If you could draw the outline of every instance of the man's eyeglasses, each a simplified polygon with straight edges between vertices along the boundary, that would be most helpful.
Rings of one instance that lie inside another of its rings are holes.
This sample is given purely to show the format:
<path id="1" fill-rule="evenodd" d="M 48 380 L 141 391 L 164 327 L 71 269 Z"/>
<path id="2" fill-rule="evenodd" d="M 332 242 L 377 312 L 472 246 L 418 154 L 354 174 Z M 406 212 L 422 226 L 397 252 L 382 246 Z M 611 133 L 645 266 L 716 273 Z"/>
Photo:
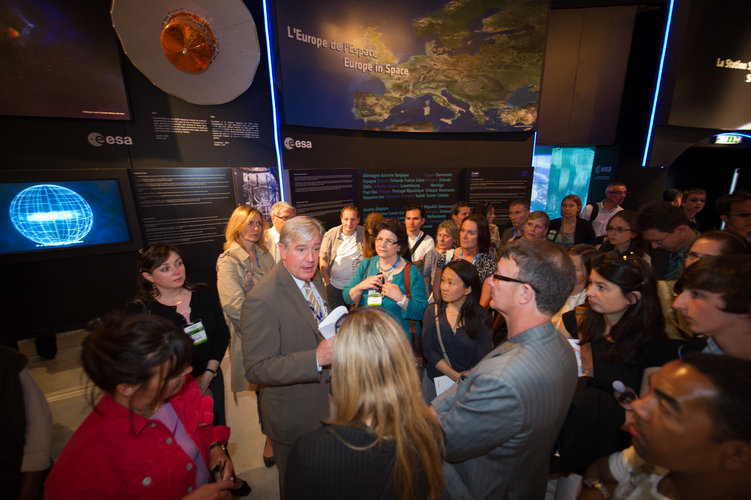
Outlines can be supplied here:
<path id="1" fill-rule="evenodd" d="M 496 273 L 492 273 L 492 277 L 496 280 L 521 284 L 526 284 L 532 288 L 536 293 L 539 293 L 536 287 L 530 283 L 518 279 L 505 276 Z"/>

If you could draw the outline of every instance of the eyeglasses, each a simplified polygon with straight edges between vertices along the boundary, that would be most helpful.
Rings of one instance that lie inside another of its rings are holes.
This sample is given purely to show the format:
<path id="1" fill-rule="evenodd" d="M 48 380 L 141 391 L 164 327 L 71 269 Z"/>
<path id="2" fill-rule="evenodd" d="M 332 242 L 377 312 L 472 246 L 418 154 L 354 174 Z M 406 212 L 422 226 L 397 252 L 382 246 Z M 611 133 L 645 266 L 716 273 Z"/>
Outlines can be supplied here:
<path id="1" fill-rule="evenodd" d="M 376 238 L 375 240 L 376 244 L 382 244 L 388 246 L 394 245 L 398 243 L 397 242 L 389 239 L 383 238 Z"/>
<path id="2" fill-rule="evenodd" d="M 505 276 L 496 273 L 492 273 L 492 277 L 496 280 L 521 284 L 525 284 L 529 286 L 537 293 L 539 293 L 536 287 L 530 283 L 513 278 Z"/>
<path id="3" fill-rule="evenodd" d="M 742 218 L 746 218 L 751 217 L 751 213 L 747 213 L 743 212 L 745 213 L 727 214 L 730 216 Z"/>
<path id="4" fill-rule="evenodd" d="M 280 216 L 274 215 L 271 217 L 275 217 L 277 218 L 285 221 L 285 222 L 289 220 L 295 216 Z"/>
<path id="5" fill-rule="evenodd" d="M 608 226 L 606 229 L 608 232 L 613 231 L 617 233 L 622 233 L 631 232 L 631 228 Z"/>

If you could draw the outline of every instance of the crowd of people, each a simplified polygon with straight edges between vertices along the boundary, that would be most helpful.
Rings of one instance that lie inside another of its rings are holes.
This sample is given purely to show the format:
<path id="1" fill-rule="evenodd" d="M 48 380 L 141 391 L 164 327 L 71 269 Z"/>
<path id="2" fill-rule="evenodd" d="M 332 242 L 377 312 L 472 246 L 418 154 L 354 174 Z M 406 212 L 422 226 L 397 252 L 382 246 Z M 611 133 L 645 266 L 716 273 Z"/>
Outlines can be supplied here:
<path id="1" fill-rule="evenodd" d="M 222 359 L 229 346 L 231 391 L 256 390 L 266 466 L 278 468 L 281 499 L 382 499 L 609 498 L 637 499 L 738 498 L 751 497 L 751 435 L 746 424 L 751 405 L 751 195 L 739 192 L 716 200 L 725 229 L 700 233 L 696 217 L 708 200 L 703 189 L 665 192 L 665 201 L 648 204 L 635 211 L 622 209 L 627 186 L 613 182 L 600 202 L 584 205 L 577 195 L 563 197 L 559 219 L 531 210 L 528 200 L 514 200 L 508 205 L 509 227 L 497 227 L 492 203 L 456 203 L 433 237 L 422 230 L 426 212 L 418 205 L 405 206 L 403 222 L 371 212 L 361 226 L 358 206 L 343 206 L 340 225 L 327 230 L 314 218 L 296 215 L 295 207 L 282 201 L 271 208 L 271 226 L 255 207 L 239 206 L 228 220 L 224 250 L 216 262 L 218 295 L 207 285 L 189 282 L 179 247 L 157 244 L 142 253 L 138 268 L 139 294 L 119 313 L 107 319 L 85 340 L 82 358 L 86 373 L 104 395 L 55 463 L 45 486 L 45 498 L 216 498 L 248 495 L 252 487 L 235 475 L 228 451 Z M 348 309 L 336 323 L 334 335 L 318 326 L 343 306 Z"/>

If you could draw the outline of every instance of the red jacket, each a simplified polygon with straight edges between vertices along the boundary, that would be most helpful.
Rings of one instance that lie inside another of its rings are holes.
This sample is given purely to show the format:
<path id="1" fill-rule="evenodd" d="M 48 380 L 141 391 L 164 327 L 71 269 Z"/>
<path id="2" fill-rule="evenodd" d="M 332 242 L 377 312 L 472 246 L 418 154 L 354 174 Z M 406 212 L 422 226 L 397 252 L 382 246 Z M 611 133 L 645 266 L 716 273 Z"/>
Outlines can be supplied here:
<path id="1" fill-rule="evenodd" d="M 158 420 L 144 418 L 117 403 L 109 394 L 105 394 L 95 408 L 72 436 L 54 465 L 45 485 L 45 499 L 77 499 L 129 498 L 166 500 L 182 498 L 195 488 L 196 464 L 189 459 L 168 429 Z M 188 434 L 198 447 L 205 464 L 209 465 L 210 443 L 214 441 L 226 442 L 229 437 L 229 427 L 213 425 L 212 398 L 200 395 L 200 389 L 189 375 L 180 392 L 169 400 Z"/>

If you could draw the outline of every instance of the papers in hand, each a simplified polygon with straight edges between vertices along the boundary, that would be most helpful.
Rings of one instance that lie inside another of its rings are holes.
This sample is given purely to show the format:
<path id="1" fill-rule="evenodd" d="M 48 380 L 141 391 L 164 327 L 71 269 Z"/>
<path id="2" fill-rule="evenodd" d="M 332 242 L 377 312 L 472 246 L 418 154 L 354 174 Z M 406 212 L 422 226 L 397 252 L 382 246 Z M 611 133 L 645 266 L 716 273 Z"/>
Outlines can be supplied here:
<path id="1" fill-rule="evenodd" d="M 434 378 L 434 382 L 436 389 L 436 395 L 440 395 L 456 383 L 449 377 L 444 375 Z"/>
<path id="2" fill-rule="evenodd" d="M 325 318 L 319 323 L 318 328 L 323 337 L 326 339 L 333 337 L 336 333 L 336 322 L 349 311 L 345 306 L 340 306 L 335 309 Z"/>

